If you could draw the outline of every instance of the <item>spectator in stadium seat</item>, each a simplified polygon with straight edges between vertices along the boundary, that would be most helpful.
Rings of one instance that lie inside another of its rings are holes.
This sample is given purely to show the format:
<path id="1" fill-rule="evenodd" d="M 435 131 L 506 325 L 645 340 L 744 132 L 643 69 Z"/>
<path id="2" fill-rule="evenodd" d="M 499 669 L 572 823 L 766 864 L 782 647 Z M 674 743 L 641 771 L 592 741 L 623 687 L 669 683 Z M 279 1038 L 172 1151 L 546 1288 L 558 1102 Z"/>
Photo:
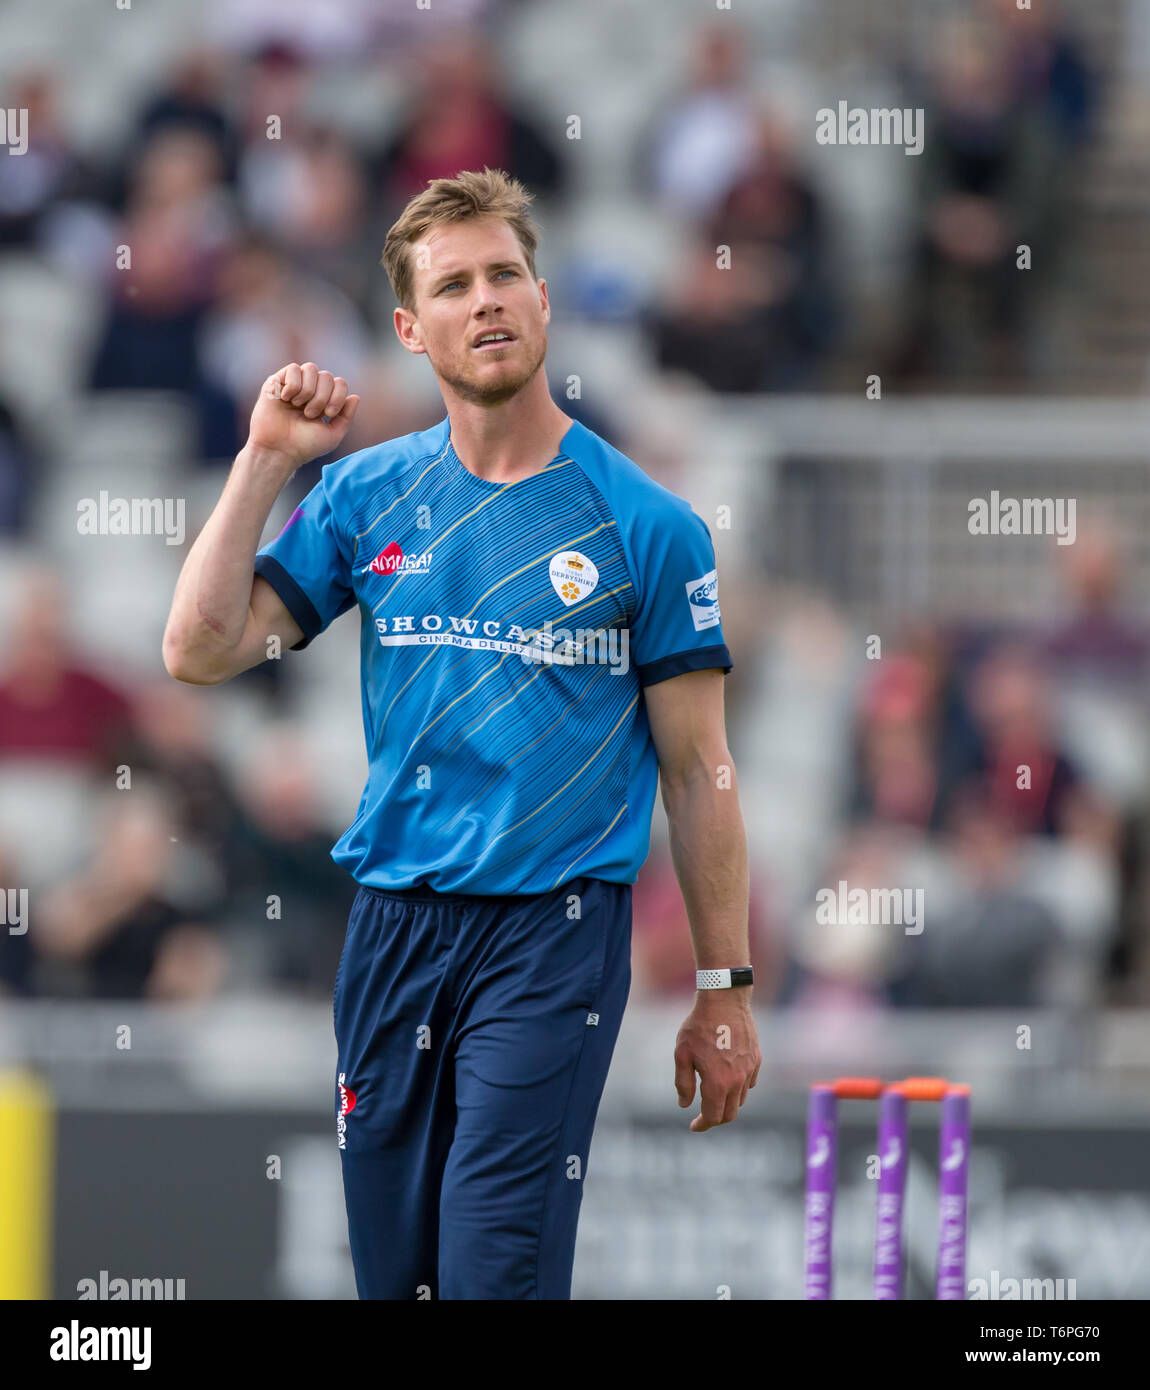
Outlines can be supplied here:
<path id="1" fill-rule="evenodd" d="M 348 293 L 357 302 L 366 301 L 378 271 L 378 249 L 366 221 L 367 192 L 364 165 L 353 145 L 336 128 L 303 121 L 278 140 L 252 139 L 244 150 L 239 191 L 247 223 L 292 256 L 312 275 L 321 275 Z"/>
<path id="2" fill-rule="evenodd" d="M 195 920 L 182 903 L 177 823 L 166 795 L 138 780 L 130 791 L 110 792 L 100 820 L 100 840 L 89 864 L 73 878 L 42 893 L 37 904 L 38 929 L 35 941 L 42 992 L 110 999 L 147 999 L 166 1002 L 200 1000 L 217 993 L 226 973 L 227 956 L 219 935 L 209 926 Z"/>
<path id="3" fill-rule="evenodd" d="M 898 645 L 873 664 L 864 685 L 856 721 L 854 767 L 845 807 L 848 820 L 910 825 L 933 833 L 939 829 L 952 791 L 981 768 L 982 745 L 955 662 L 950 638 L 943 630 L 928 622 L 909 625 Z"/>
<path id="4" fill-rule="evenodd" d="M 146 102 L 137 120 L 137 129 L 132 144 L 136 147 L 144 146 L 157 131 L 189 128 L 206 136 L 218 150 L 221 181 L 230 184 L 235 182 L 238 151 L 238 133 L 223 96 L 229 76 L 223 55 L 198 49 L 181 58 L 172 72 L 166 75 L 161 86 Z"/>
<path id="5" fill-rule="evenodd" d="M 664 369 L 685 371 L 716 392 L 797 391 L 812 386 L 838 332 L 840 313 L 830 271 L 820 198 L 796 168 L 787 134 L 773 118 L 764 115 L 758 122 L 750 163 L 697 233 L 690 261 L 670 289 L 670 304 L 652 307 L 643 317 L 657 364 Z M 718 247 L 730 247 L 729 265 L 720 264 Z"/>
<path id="6" fill-rule="evenodd" d="M 711 24 L 689 44 L 692 66 L 684 86 L 657 115 L 639 141 L 637 180 L 640 187 L 652 192 L 666 209 L 698 223 L 710 217 L 753 161 L 760 106 L 747 76 L 748 36 L 736 27 L 728 16 Z"/>
<path id="7" fill-rule="evenodd" d="M 565 183 L 565 169 L 556 144 L 542 133 L 537 122 L 508 99 L 506 84 L 497 78 L 492 50 L 481 36 L 460 31 L 447 38 L 435 38 L 412 56 L 417 80 L 399 130 L 372 159 L 370 180 L 373 192 L 382 202 L 377 222 L 387 226 L 388 215 L 435 177 L 454 177 L 462 169 L 502 168 L 541 200 L 561 197 Z"/>
<path id="8" fill-rule="evenodd" d="M 212 736 L 205 691 L 170 682 L 145 686 L 136 699 L 138 741 L 131 763 L 165 790 L 180 842 L 197 850 L 209 861 L 219 881 L 218 896 L 221 900 L 243 889 L 243 866 L 239 848 L 247 832 L 245 815 L 230 772 Z M 268 662 L 268 666 L 281 667 L 282 662 Z"/>
<path id="9" fill-rule="evenodd" d="M 1074 544 L 1057 551 L 1070 602 L 1060 605 L 1060 619 L 1045 639 L 1045 650 L 1052 673 L 1059 682 L 1081 682 L 1134 695 L 1141 700 L 1145 696 L 1150 672 L 1150 626 L 1123 613 L 1123 559 L 1112 528 L 1096 520 L 1084 524 L 1080 518 Z"/>
<path id="10" fill-rule="evenodd" d="M 27 112 L 27 150 L 15 158 L 8 149 L 0 158 L 0 250 L 17 248 L 42 249 L 48 217 L 60 201 L 96 193 L 96 171 L 76 151 L 60 117 L 55 76 L 47 71 L 25 73 L 5 92 L 4 105 L 7 109 Z"/>
<path id="11" fill-rule="evenodd" d="M 895 653 L 879 662 L 864 692 L 858 721 L 856 778 L 850 811 L 851 819 L 927 829 L 931 821 L 938 792 L 938 771 L 932 740 L 933 697 L 928 670 L 911 655 Z"/>
<path id="12" fill-rule="evenodd" d="M 267 962 L 269 976 L 279 984 L 318 998 L 330 994 L 343 944 L 347 918 L 355 893 L 355 884 L 331 859 L 332 829 L 316 811 L 317 776 L 299 728 L 281 726 L 266 732 L 240 783 L 245 812 L 232 848 L 236 870 L 236 898 L 243 921 L 259 933 L 258 950 Z M 269 916 L 269 900 L 274 898 L 275 916 Z"/>
<path id="13" fill-rule="evenodd" d="M 66 630 L 64 588 L 58 577 L 40 570 L 25 580 L 25 587 L 17 605 L 2 660 L 0 680 L 0 761 L 7 757 L 52 759 L 94 771 L 108 771 L 119 762 L 130 742 L 133 719 L 131 700 L 108 680 L 86 668 L 71 649 Z"/>
<path id="14" fill-rule="evenodd" d="M 1001 391 L 1026 379 L 1030 369 L 1027 349 L 1036 289 L 1042 284 L 1060 156 L 1056 130 L 1049 112 L 1018 88 L 1008 53 L 984 27 L 962 20 L 945 27 L 936 46 L 929 85 L 920 102 L 930 114 L 929 135 L 914 172 L 920 179 L 916 242 L 906 300 L 913 308 L 892 370 L 901 382 L 925 383 L 941 378 L 976 379 Z M 1020 274 L 1017 261 L 1019 245 L 1030 247 L 1032 270 Z"/>
<path id="15" fill-rule="evenodd" d="M 1113 527 L 1100 519 L 1079 517 L 1075 543 L 1058 551 L 1067 599 L 1059 605 L 1060 620 L 1047 631 L 1042 646 L 1071 728 L 1078 727 L 1077 756 L 1091 766 L 1091 758 L 1099 759 L 1096 776 L 1119 774 L 1111 785 L 1121 808 L 1120 861 L 1122 899 L 1118 931 L 1109 961 L 1111 974 L 1120 989 L 1137 991 L 1149 998 L 1145 906 L 1150 879 L 1150 800 L 1146 788 L 1146 772 L 1150 754 L 1150 727 L 1146 699 L 1150 682 L 1150 628 L 1124 604 L 1125 561 Z"/>
<path id="16" fill-rule="evenodd" d="M 915 1008 L 978 1008 L 1037 1007 L 1057 1002 L 1050 997 L 1055 959 L 1063 944 L 1060 929 L 1049 908 L 1027 893 L 1020 878 L 1019 823 L 992 784 L 976 780 L 965 786 L 952 802 L 946 842 L 955 862 L 955 896 L 933 915 L 924 932 L 901 943 L 902 969 L 890 983 L 890 998 L 897 1005 Z"/>
<path id="17" fill-rule="evenodd" d="M 230 399 L 237 428 L 244 430 L 270 361 L 331 361 L 332 370 L 348 380 L 362 381 L 371 347 L 370 338 L 352 302 L 332 284 L 293 263 L 276 242 L 264 235 L 245 235 L 224 257 L 220 268 L 218 300 L 204 317 L 199 336 L 199 362 L 208 381 Z M 359 445 L 353 444 L 341 452 L 350 452 Z"/>
<path id="18" fill-rule="evenodd" d="M 771 306 L 776 290 L 770 258 L 756 247 L 732 246 L 732 267 L 738 266 L 738 273 L 718 266 L 714 244 L 700 233 L 665 300 L 641 314 L 641 323 L 656 365 L 666 372 L 682 372 L 713 392 L 749 393 L 759 390 L 780 345 L 772 330 Z"/>
<path id="19" fill-rule="evenodd" d="M 1053 680 L 1035 645 L 1006 639 L 991 649 L 971 674 L 970 697 L 981 745 L 980 766 L 987 780 L 987 793 L 1003 814 L 1011 818 L 1020 834 L 1081 838 L 1116 853 L 1117 826 L 1112 812 L 1098 792 L 1086 783 L 1061 746 L 1054 723 L 1052 706 Z"/>
<path id="20" fill-rule="evenodd" d="M 908 852 L 921 843 L 921 836 L 912 829 L 873 821 L 852 824 L 834 844 L 820 871 L 820 880 L 790 922 L 789 952 L 780 1001 L 786 1005 L 851 1014 L 878 1010 L 886 1006 L 888 982 L 899 966 L 901 927 L 896 924 L 857 919 L 867 914 L 851 914 L 849 902 L 841 902 L 839 885 L 845 882 L 849 892 L 898 889 L 907 882 L 903 867 Z M 835 894 L 833 903 L 817 896 L 823 889 Z"/>
<path id="21" fill-rule="evenodd" d="M 1092 136 L 1098 105 L 1098 85 L 1081 38 L 1069 24 L 1056 0 L 1030 0 L 1025 9 L 1015 0 L 983 0 L 983 8 L 995 23 L 1013 74 L 1016 91 L 1045 109 L 1052 120 L 1059 145 L 1067 153 L 1080 149 Z"/>
<path id="22" fill-rule="evenodd" d="M 219 152 L 209 138 L 189 128 L 158 131 L 143 152 L 134 171 L 133 191 L 116 241 L 130 249 L 131 267 L 109 270 L 110 302 L 91 368 L 89 384 L 92 390 L 165 390 L 186 394 L 195 406 L 200 424 L 200 452 L 205 458 L 232 457 L 238 444 L 232 403 L 203 376 L 198 359 L 198 335 L 203 316 L 215 293 L 221 256 L 234 235 L 235 215 L 220 176 Z"/>

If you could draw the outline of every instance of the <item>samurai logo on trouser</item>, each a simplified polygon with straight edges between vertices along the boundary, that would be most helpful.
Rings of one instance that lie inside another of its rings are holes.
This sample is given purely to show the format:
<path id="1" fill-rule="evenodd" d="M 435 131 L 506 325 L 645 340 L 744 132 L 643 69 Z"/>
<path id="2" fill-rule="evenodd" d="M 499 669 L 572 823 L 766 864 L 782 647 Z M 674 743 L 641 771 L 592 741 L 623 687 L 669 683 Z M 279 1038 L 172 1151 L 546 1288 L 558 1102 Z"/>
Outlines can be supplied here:
<path id="1" fill-rule="evenodd" d="M 340 1107 L 337 1118 L 338 1148 L 346 1149 L 346 1134 L 347 1128 L 346 1117 L 356 1106 L 356 1095 L 350 1088 L 345 1085 L 346 1072 L 339 1072 L 338 1083 L 340 1098 Z"/>

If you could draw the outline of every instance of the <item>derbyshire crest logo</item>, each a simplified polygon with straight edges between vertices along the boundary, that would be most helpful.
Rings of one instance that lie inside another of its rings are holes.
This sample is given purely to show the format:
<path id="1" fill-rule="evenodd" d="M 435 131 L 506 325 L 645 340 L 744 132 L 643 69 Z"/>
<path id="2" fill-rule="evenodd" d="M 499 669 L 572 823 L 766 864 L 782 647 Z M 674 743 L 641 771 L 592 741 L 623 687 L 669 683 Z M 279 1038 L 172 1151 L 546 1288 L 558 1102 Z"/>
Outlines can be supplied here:
<path id="1" fill-rule="evenodd" d="M 577 551 L 565 550 L 552 557 L 549 568 L 549 576 L 553 587 L 565 606 L 569 607 L 592 594 L 599 581 L 599 573 L 594 563 L 585 555 Z"/>

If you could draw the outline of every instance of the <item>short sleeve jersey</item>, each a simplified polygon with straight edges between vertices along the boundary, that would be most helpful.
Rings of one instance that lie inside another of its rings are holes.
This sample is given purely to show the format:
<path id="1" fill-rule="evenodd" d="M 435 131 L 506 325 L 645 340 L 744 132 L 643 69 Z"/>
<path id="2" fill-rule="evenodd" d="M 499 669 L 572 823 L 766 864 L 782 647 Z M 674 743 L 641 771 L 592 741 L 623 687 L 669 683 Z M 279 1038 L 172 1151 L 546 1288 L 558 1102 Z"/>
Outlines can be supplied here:
<path id="1" fill-rule="evenodd" d="M 539 893 L 583 875 L 632 884 L 647 855 L 659 767 L 643 699 L 643 688 L 693 670 L 732 668 L 720 621 L 715 555 L 708 527 L 692 508 L 580 422 L 572 423 L 548 467 L 511 485 L 483 480 L 464 466 L 451 443 L 449 422 L 371 447 L 328 465 L 278 537 L 258 553 L 254 570 L 275 588 L 304 634 L 301 649 L 355 604 L 361 611 L 362 704 L 369 773 L 355 820 L 331 852 L 360 884 L 387 890 L 427 884 L 438 891 L 496 895 Z"/>

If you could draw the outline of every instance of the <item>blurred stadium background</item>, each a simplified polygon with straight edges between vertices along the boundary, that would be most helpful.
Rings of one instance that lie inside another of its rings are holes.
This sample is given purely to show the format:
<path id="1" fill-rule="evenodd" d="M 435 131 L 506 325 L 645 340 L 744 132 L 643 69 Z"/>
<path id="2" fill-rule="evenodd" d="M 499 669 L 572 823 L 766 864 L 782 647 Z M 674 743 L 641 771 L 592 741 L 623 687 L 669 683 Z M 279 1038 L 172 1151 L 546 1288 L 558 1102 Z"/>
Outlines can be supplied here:
<path id="1" fill-rule="evenodd" d="M 395 344 L 379 249 L 402 202 L 428 178 L 490 163 L 534 190 L 555 314 L 547 369 L 557 400 L 695 505 L 716 541 L 729 646 L 728 719 L 751 850 L 753 947 L 764 1071 L 738 1123 L 696 1139 L 675 1104 L 671 1049 L 694 988 L 690 940 L 657 807 L 652 852 L 635 890 L 633 994 L 591 1152 L 575 1274 L 579 1298 L 797 1298 L 801 1290 L 802 1123 L 807 1083 L 829 1073 L 943 1073 L 975 1087 L 969 1277 L 1074 1278 L 1078 1298 L 1150 1297 L 1150 648 L 1147 442 L 1150 438 L 1150 1 L 760 0 L 725 11 L 698 0 L 436 0 L 430 10 L 388 0 L 165 0 L 127 5 L 7 0 L 0 7 L 0 107 L 27 112 L 27 151 L 0 152 L 0 880 L 7 891 L 0 941 L 0 1294 L 73 1298 L 89 1276 L 184 1278 L 187 1298 L 354 1297 L 330 1104 L 335 1057 L 329 1001 L 352 887 L 327 852 L 354 813 L 364 777 L 355 620 L 338 622 L 317 647 L 204 691 L 166 678 L 159 643 L 181 557 L 217 497 L 261 379 L 285 361 L 313 359 L 347 377 L 364 402 L 344 453 L 443 418 L 430 370 Z M 863 1106 L 846 1126 L 840 1179 L 839 1296 L 867 1296 L 874 1192 L 863 1176 L 873 1119 Z M 838 883 L 924 889 L 925 931 L 819 925 L 814 894 Z M 924 109 L 925 150 L 818 144 L 816 111 L 838 104 Z M 968 502 L 999 494 L 1077 500 L 1077 537 L 970 535 Z M 103 495 L 183 504 L 184 536 L 81 534 L 77 509 Z M 909 1222 L 911 1294 L 927 1294 L 935 1241 L 933 1128 L 916 1125 Z M 299 474 L 268 524 L 270 537 L 318 476 L 320 461 Z"/>

